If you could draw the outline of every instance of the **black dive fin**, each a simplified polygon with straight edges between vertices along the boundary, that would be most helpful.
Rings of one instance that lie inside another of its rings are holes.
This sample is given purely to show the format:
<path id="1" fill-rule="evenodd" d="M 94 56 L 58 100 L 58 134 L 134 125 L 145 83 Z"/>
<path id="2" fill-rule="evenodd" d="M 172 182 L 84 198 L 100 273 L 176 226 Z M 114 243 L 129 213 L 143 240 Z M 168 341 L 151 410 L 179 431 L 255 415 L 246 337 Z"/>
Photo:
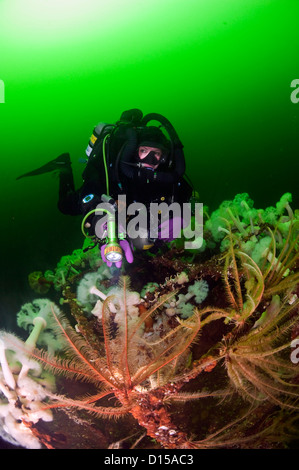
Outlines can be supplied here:
<path id="1" fill-rule="evenodd" d="M 46 164 L 37 169 L 19 176 L 16 179 L 18 180 L 25 177 L 32 176 L 40 175 L 49 172 L 66 168 L 71 164 L 70 160 L 70 156 L 69 153 L 64 153 L 57 157 L 56 159 L 52 160 Z"/>

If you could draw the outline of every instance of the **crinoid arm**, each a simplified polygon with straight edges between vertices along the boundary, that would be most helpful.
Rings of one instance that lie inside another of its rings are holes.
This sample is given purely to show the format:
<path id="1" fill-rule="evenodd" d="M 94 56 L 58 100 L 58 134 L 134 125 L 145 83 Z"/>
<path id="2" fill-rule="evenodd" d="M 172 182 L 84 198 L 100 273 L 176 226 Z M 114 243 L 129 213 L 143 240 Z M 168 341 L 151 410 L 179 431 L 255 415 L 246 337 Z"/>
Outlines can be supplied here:
<path id="1" fill-rule="evenodd" d="M 99 395 L 95 397 L 84 398 L 80 399 L 71 399 L 64 396 L 63 395 L 49 394 L 49 398 L 51 398 L 53 402 L 43 406 L 42 410 L 54 409 L 69 408 L 76 408 L 87 412 L 97 417 L 109 419 L 114 418 L 114 419 L 122 417 L 130 411 L 130 407 L 121 406 L 119 407 L 113 407 L 99 406 L 92 403 L 101 399 L 108 395 L 107 391 L 106 393 L 99 394 Z"/>
<path id="2" fill-rule="evenodd" d="M 146 379 L 160 371 L 160 372 L 167 366 L 173 366 L 176 364 L 176 360 L 187 351 L 198 335 L 200 328 L 200 315 L 195 311 L 193 315 L 186 320 L 180 320 L 179 325 L 174 329 L 168 333 L 156 344 L 153 349 L 149 343 L 150 358 L 146 365 L 143 366 L 138 369 L 132 378 L 132 383 L 135 385 L 142 384 Z"/>
<path id="3" fill-rule="evenodd" d="M 60 312 L 57 314 L 52 306 L 52 314 L 56 324 L 54 331 L 64 344 L 64 348 L 62 358 L 58 355 L 54 356 L 40 349 L 35 349 L 32 351 L 27 351 L 29 355 L 40 362 L 45 369 L 57 374 L 61 374 L 67 377 L 73 377 L 80 380 L 91 382 L 97 384 L 101 383 L 109 387 L 114 387 L 114 379 L 110 375 L 106 363 L 102 358 L 98 358 L 95 351 L 89 346 L 82 336 L 76 333 L 71 326 L 65 315 Z M 16 344 L 17 349 L 20 346 Z M 23 351 L 26 352 L 26 347 Z"/>
<path id="4" fill-rule="evenodd" d="M 226 349 L 225 362 L 229 378 L 235 389 L 246 399 L 253 402 L 267 400 L 283 408 L 299 410 L 299 388 L 294 381 L 298 373 L 295 365 L 285 358 L 284 351 L 290 348 L 290 342 L 284 338 L 293 326 L 298 322 L 297 316 L 291 314 L 296 311 L 299 304 L 298 300 L 291 306 L 286 301 L 281 303 L 279 312 L 274 316 L 268 318 L 257 327 L 250 330 L 247 334 L 232 342 Z"/>

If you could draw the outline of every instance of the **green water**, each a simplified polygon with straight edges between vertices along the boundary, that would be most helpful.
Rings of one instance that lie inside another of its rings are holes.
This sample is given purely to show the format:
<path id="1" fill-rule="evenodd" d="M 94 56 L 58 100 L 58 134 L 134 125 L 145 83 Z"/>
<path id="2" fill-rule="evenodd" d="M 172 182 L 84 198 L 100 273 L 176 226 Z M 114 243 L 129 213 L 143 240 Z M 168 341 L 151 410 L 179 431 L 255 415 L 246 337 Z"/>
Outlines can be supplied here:
<path id="1" fill-rule="evenodd" d="M 248 192 L 255 201 L 255 207 L 273 206 L 286 190 L 293 194 L 295 208 L 299 207 L 297 190 L 299 105 L 291 102 L 291 81 L 299 77 L 298 44 L 298 23 L 299 5 L 297 0 L 183 0 L 138 0 L 82 1 L 0 0 L 0 78 L 5 84 L 5 103 L 0 103 L 1 204 L 1 323 L 12 330 L 19 306 L 36 295 L 27 290 L 27 276 L 31 271 L 54 267 L 61 256 L 82 245 L 80 226 L 81 218 L 62 216 L 57 208 L 58 179 L 49 174 L 15 181 L 18 175 L 36 168 L 66 151 L 71 153 L 76 182 L 79 187 L 83 165 L 77 161 L 84 153 L 93 127 L 98 121 L 116 122 L 123 110 L 138 107 L 145 113 L 156 112 L 163 114 L 172 122 L 185 146 L 187 172 L 199 192 L 201 201 L 214 209 L 225 199 L 229 199 L 239 192 Z"/>

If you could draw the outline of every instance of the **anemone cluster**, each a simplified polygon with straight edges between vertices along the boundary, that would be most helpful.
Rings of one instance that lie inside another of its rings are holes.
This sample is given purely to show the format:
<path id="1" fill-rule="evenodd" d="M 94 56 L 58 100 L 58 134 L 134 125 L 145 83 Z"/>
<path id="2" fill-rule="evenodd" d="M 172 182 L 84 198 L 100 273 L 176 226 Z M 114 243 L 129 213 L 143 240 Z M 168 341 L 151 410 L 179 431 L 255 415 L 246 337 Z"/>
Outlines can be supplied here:
<path id="1" fill-rule="evenodd" d="M 207 448 L 281 445 L 282 441 L 296 437 L 299 407 L 298 398 L 298 369 L 291 359 L 291 342 L 298 337 L 299 287 L 299 211 L 292 212 L 290 193 L 284 194 L 275 207 L 257 210 L 247 193 L 237 195 L 232 201 L 225 201 L 210 215 L 206 209 L 203 228 L 204 242 L 199 250 L 185 250 L 182 237 L 162 248 L 154 257 L 146 253 L 141 257 L 137 255 L 134 264 L 121 269 L 107 267 L 101 260 L 99 248 L 87 242 L 82 249 L 62 258 L 54 271 L 30 273 L 29 283 L 39 296 L 46 295 L 22 306 L 17 316 L 17 325 L 30 333 L 26 342 L 9 333 L 0 332 L 0 413 L 1 437 L 13 444 L 29 448 L 56 445 L 38 424 L 60 418 L 52 410 L 65 409 L 76 420 L 79 409 L 99 419 L 130 414 L 157 446 L 168 448 Z M 84 381 L 97 389 L 87 397 L 72 398 L 55 387 L 55 377 L 62 374 L 73 381 Z M 192 411 L 187 426 L 173 419 L 171 409 L 185 422 L 186 413 L 178 411 L 179 404 Z M 220 399 L 222 413 L 215 415 L 215 405 Z"/>
<path id="2" fill-rule="evenodd" d="M 0 336 L 0 360 L 1 364 L 0 379 L 1 400 L 0 405 L 0 436 L 10 443 L 32 449 L 41 448 L 41 444 L 31 431 L 30 425 L 39 421 L 52 421 L 53 417 L 51 410 L 44 410 L 43 402 L 55 389 L 55 378 L 43 369 L 39 362 L 34 359 L 32 353 L 38 341 L 42 344 L 46 344 L 49 349 L 60 349 L 61 345 L 56 340 L 53 346 L 54 337 L 51 332 L 53 324 L 51 309 L 58 310 L 50 301 L 43 299 L 38 299 L 32 304 L 25 304 L 18 314 L 18 324 L 26 329 L 31 329 L 28 339 L 24 342 L 12 334 L 1 331 Z"/>

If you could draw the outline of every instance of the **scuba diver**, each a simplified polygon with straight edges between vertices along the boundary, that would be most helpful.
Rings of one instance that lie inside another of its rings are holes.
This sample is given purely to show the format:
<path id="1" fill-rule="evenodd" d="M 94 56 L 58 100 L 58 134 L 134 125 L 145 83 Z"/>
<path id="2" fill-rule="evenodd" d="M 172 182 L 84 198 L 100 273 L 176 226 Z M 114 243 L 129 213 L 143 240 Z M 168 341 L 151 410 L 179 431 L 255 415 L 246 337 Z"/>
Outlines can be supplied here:
<path id="1" fill-rule="evenodd" d="M 59 193 L 58 208 L 64 215 L 83 215 L 82 230 L 86 236 L 85 230 L 88 229 L 88 236 L 94 238 L 98 244 L 106 237 L 106 242 L 101 248 L 102 259 L 110 267 L 114 261 L 116 267 L 121 267 L 123 251 L 128 262 L 133 262 L 133 248 L 140 250 L 150 250 L 174 239 L 173 233 L 176 225 L 182 228 L 182 220 L 174 217 L 170 220 L 168 236 L 163 235 L 162 225 L 159 225 L 157 237 L 151 239 L 147 222 L 143 230 L 139 226 L 139 236 L 130 236 L 130 231 L 124 236 L 115 233 L 115 214 L 119 219 L 122 209 L 119 196 L 125 195 L 126 204 L 139 203 L 146 208 L 147 221 L 151 217 L 150 204 L 164 202 L 169 205 L 175 202 L 182 204 L 190 200 L 194 188 L 184 179 L 185 161 L 182 144 L 175 130 L 169 121 L 162 115 L 155 113 L 144 115 L 140 109 L 131 109 L 122 113 L 119 121 L 114 124 L 100 123 L 94 129 L 86 151 L 86 166 L 82 174 L 83 185 L 75 191 L 70 155 L 66 152 L 38 169 L 20 176 L 16 179 L 42 174 L 51 171 L 59 171 Z M 107 202 L 111 208 L 108 214 L 108 222 L 101 224 L 103 213 L 99 217 L 96 207 Z M 149 121 L 158 121 L 160 126 L 148 126 Z"/>

